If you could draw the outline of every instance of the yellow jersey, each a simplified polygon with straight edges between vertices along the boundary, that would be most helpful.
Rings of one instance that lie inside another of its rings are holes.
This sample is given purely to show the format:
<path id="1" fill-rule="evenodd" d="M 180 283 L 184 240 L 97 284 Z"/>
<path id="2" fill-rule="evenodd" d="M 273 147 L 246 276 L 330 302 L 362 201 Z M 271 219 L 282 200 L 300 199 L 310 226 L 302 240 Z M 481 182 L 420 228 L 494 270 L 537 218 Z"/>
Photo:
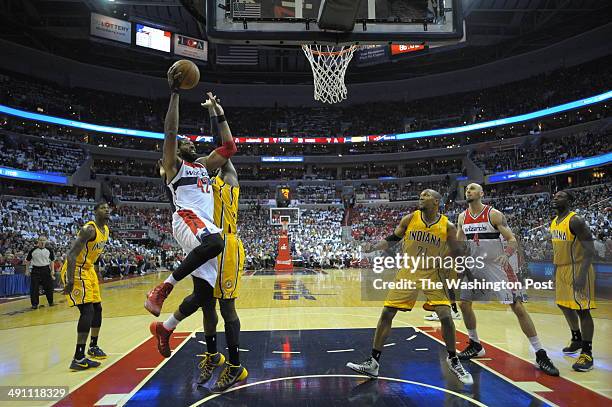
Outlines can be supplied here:
<path id="1" fill-rule="evenodd" d="M 570 212 L 566 217 L 559 222 L 558 216 L 554 218 L 550 226 L 550 231 L 552 240 L 553 254 L 553 263 L 556 265 L 566 265 L 580 263 L 582 262 L 584 255 L 584 250 L 581 243 L 577 240 L 575 235 L 570 231 L 570 219 L 577 214 L 574 212 Z"/>
<path id="2" fill-rule="evenodd" d="M 219 176 L 215 176 L 212 180 L 212 183 L 214 195 L 214 223 L 223 229 L 223 234 L 235 234 L 237 231 L 238 205 L 239 199 L 239 187 L 232 186 L 224 182 Z"/>
<path id="3" fill-rule="evenodd" d="M 95 275 L 94 265 L 103 252 L 109 237 L 109 229 L 107 225 L 104 226 L 104 230 L 102 230 L 96 225 L 95 221 L 89 221 L 83 226 L 92 225 L 95 229 L 96 234 L 93 239 L 87 242 L 85 246 L 77 256 L 76 259 L 75 274 L 75 278 L 83 278 L 83 274 L 92 273 Z M 65 260 L 60 273 L 64 276 L 67 270 L 67 260 Z"/>
<path id="4" fill-rule="evenodd" d="M 444 215 L 440 214 L 438 220 L 428 226 L 423 219 L 422 212 L 416 209 L 410 221 L 403 239 L 403 252 L 412 257 L 417 257 L 424 256 L 423 261 L 417 269 L 424 270 L 428 270 L 440 268 L 441 259 L 446 252 L 447 242 L 448 218 Z M 433 260 L 425 261 L 426 257 L 431 257 L 440 259 L 435 262 Z"/>

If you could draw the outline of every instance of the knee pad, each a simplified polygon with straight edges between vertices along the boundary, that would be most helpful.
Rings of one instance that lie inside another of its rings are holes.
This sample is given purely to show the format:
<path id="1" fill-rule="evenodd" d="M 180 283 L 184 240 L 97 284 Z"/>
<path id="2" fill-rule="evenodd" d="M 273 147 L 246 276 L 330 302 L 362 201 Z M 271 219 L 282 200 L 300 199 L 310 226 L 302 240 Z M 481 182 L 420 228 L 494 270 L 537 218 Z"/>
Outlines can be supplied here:
<path id="1" fill-rule="evenodd" d="M 89 331 L 91 327 L 94 317 L 94 313 L 93 304 L 88 303 L 84 304 L 77 305 L 80 311 L 80 315 L 77 326 L 77 332 L 82 333 L 90 332 Z"/>

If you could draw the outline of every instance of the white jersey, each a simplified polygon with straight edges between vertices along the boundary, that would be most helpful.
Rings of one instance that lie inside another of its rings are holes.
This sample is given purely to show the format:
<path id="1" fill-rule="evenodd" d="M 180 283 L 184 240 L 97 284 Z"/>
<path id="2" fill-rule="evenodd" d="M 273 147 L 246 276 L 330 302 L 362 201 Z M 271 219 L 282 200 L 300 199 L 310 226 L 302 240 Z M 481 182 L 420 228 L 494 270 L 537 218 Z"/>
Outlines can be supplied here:
<path id="1" fill-rule="evenodd" d="M 490 220 L 490 213 L 493 208 L 489 205 L 485 205 L 481 213 L 474 216 L 470 213 L 469 209 L 466 209 L 462 230 L 466 236 L 472 257 L 482 256 L 486 263 L 494 261 L 497 257 L 503 253 L 503 247 L 500 233 L 492 224 Z"/>
<path id="2" fill-rule="evenodd" d="M 167 184 L 171 197 L 174 214 L 178 214 L 188 224 L 193 225 L 197 230 L 204 229 L 208 233 L 217 233 L 221 231 L 214 223 L 214 195 L 210 177 L 205 166 L 196 162 L 193 163 L 182 161 L 175 177 Z"/>

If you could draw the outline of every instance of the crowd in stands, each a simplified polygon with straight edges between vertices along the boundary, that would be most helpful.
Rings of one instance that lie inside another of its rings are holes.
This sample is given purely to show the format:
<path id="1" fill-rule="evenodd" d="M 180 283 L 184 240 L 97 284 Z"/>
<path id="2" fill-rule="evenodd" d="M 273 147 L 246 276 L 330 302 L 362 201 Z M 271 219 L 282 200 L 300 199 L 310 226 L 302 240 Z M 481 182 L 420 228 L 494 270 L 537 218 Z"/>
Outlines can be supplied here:
<path id="1" fill-rule="evenodd" d="M 517 148 L 510 150 L 476 152 L 472 157 L 476 164 L 485 170 L 485 174 L 507 171 L 541 167 L 561 163 L 573 159 L 595 156 L 612 150 L 612 133 L 608 131 L 600 134 L 581 133 L 547 141 L 543 141 L 538 138 Z"/>
<path id="2" fill-rule="evenodd" d="M 76 145 L 68 144 L 53 140 L 42 140 L 35 138 L 29 138 L 0 133 L 0 166 L 30 171 L 63 174 L 72 174 L 87 158 L 84 149 Z"/>
<path id="3" fill-rule="evenodd" d="M 130 176 L 157 178 L 159 177 L 158 168 L 156 163 L 151 161 L 143 161 L 130 159 L 120 160 L 101 159 L 95 158 L 91 168 L 92 177 L 96 177 L 99 174 Z"/>
<path id="4" fill-rule="evenodd" d="M 288 108 L 280 106 L 267 108 L 258 107 L 240 108 L 226 106 L 226 113 L 235 137 L 329 136 L 350 136 L 384 134 L 469 124 L 529 112 L 600 93 L 602 89 L 609 89 L 612 82 L 612 74 L 609 69 L 610 56 L 583 65 L 559 70 L 516 82 L 476 91 L 413 101 L 394 101 L 326 108 Z M 77 88 L 65 88 L 57 85 L 7 72 L 0 76 L 0 103 L 32 111 L 100 124 L 158 131 L 162 131 L 168 99 L 148 99 Z M 185 101 L 181 106 L 181 127 L 185 132 L 210 135 L 209 126 L 201 124 L 207 116 L 199 104 Z M 88 141 L 98 145 L 129 146 L 151 150 L 161 148 L 159 140 L 129 139 L 107 135 L 106 138 L 94 137 Z M 464 136 L 439 139 L 435 138 L 410 143 L 410 150 L 470 142 Z M 583 121 L 591 112 L 586 111 L 571 116 L 569 120 Z M 540 124 L 527 128 L 515 127 L 525 134 L 534 129 L 545 130 Z M 509 137 L 506 132 L 496 132 L 486 137 Z M 245 148 L 242 154 L 255 154 L 257 149 Z M 358 153 L 361 147 L 355 145 L 353 153 Z M 337 147 L 332 145 L 328 153 L 333 153 Z M 111 144 L 105 140 L 114 140 Z"/>

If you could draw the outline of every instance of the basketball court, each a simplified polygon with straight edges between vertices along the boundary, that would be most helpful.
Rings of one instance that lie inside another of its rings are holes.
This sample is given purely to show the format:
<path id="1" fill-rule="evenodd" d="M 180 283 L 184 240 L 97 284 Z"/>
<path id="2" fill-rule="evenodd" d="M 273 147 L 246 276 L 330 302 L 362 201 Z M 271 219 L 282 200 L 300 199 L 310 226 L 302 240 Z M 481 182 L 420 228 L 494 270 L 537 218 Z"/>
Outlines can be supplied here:
<path id="1" fill-rule="evenodd" d="M 369 354 L 373 334 L 381 309 L 381 303 L 361 300 L 360 272 L 356 270 L 329 270 L 314 275 L 282 274 L 266 276 L 255 274 L 243 277 L 242 294 L 237 304 L 243 330 L 240 346 L 242 363 L 249 371 L 249 379 L 221 395 L 211 395 L 208 389 L 196 386 L 198 356 L 205 351 L 200 312 L 180 324 L 171 339 L 173 354 L 168 360 L 161 357 L 147 327 L 154 318 L 141 307 L 146 292 L 165 275 L 152 275 L 102 284 L 104 315 L 99 343 L 109 355 L 100 368 L 82 372 L 67 372 L 67 362 L 71 358 L 77 312 L 61 300 L 59 306 L 31 311 L 27 298 L 0 304 L 2 341 L 0 360 L 3 366 L 0 385 L 59 385 L 70 387 L 70 396 L 60 402 L 27 402 L 33 406 L 125 405 L 130 406 L 204 405 L 225 406 L 355 405 L 362 406 L 449 405 L 526 406 L 543 405 L 572 406 L 581 404 L 606 405 L 612 393 L 609 382 L 612 375 L 610 304 L 604 302 L 594 314 L 597 328 L 595 369 L 587 374 L 575 372 L 570 368 L 575 358 L 563 356 L 560 349 L 567 345 L 565 336 L 557 334 L 564 321 L 551 302 L 537 302 L 528 306 L 543 342 L 561 374 L 560 378 L 546 376 L 533 366 L 533 354 L 512 313 L 496 305 L 481 305 L 478 309 L 479 327 L 487 352 L 486 358 L 463 364 L 474 376 L 474 386 L 464 386 L 448 372 L 438 323 L 424 321 L 425 311 L 419 308 L 396 316 L 393 330 L 383 352 L 379 380 L 369 380 L 344 367 L 348 361 L 361 360 Z M 183 281 L 164 304 L 164 311 L 174 310 L 191 289 L 191 281 Z M 220 347 L 225 343 L 221 321 L 218 327 Z M 459 348 L 468 340 L 465 334 L 458 333 Z M 21 406 L 23 402 L 2 402 L 8 406 Z M 456 321 L 457 330 L 463 331 L 462 321 Z M 164 320 L 170 314 L 164 313 L 157 320 Z"/>

